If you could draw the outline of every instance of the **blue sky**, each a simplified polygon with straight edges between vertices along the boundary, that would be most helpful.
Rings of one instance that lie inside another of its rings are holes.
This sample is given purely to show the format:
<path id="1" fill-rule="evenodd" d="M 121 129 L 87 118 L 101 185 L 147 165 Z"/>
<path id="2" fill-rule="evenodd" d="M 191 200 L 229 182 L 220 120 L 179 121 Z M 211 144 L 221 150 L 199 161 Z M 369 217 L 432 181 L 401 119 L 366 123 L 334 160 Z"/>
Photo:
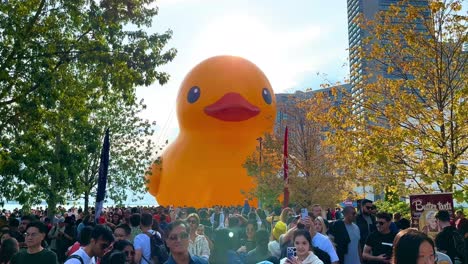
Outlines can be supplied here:
<path id="1" fill-rule="evenodd" d="M 155 19 L 150 32 L 162 32 L 168 29 L 174 30 L 173 38 L 167 46 L 178 48 L 178 54 L 172 63 L 160 68 L 172 75 L 170 80 L 164 87 L 157 84 L 136 89 L 138 96 L 144 99 L 148 107 L 143 117 L 157 122 L 157 133 L 156 138 L 161 143 L 176 136 L 178 131 L 177 120 L 175 116 L 175 100 L 179 86 L 186 73 L 199 62 L 212 56 L 225 54 L 241 56 L 257 64 L 265 73 L 269 79 L 275 92 L 302 90 L 309 88 L 318 89 L 320 84 L 325 82 L 322 76 L 317 76 L 317 71 L 326 75 L 331 82 L 342 81 L 348 76 L 347 55 L 347 24 L 346 1 L 333 1 L 299 0 L 289 1 L 269 0 L 158 0 L 159 14 Z"/>

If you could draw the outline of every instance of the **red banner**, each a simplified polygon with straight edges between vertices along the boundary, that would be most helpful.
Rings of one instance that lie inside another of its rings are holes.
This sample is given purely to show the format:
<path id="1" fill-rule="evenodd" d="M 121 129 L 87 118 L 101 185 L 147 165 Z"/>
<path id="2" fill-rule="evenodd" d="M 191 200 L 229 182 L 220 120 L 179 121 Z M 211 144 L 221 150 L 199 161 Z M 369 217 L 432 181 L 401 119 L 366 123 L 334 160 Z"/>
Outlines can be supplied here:
<path id="1" fill-rule="evenodd" d="M 437 222 L 435 218 L 436 213 L 440 210 L 444 210 L 448 211 L 451 216 L 452 221 L 454 214 L 453 198 L 452 193 L 439 193 L 437 194 L 432 194 L 410 195 L 411 217 L 412 227 L 416 228 L 434 238 L 440 230 Z"/>

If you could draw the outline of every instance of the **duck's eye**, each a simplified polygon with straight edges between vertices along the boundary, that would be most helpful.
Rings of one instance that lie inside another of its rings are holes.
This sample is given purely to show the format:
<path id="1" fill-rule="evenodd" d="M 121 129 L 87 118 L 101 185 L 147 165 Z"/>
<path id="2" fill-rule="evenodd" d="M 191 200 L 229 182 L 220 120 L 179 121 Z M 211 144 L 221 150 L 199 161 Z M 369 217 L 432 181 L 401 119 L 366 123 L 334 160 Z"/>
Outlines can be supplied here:
<path id="1" fill-rule="evenodd" d="M 194 103 L 198 100 L 200 96 L 200 92 L 201 92 L 199 87 L 197 86 L 193 86 L 189 91 L 187 95 L 187 101 L 190 103 Z"/>
<path id="2" fill-rule="evenodd" d="M 270 105 L 272 102 L 272 97 L 270 92 L 267 88 L 263 88 L 262 93 L 263 98 L 266 103 Z"/>

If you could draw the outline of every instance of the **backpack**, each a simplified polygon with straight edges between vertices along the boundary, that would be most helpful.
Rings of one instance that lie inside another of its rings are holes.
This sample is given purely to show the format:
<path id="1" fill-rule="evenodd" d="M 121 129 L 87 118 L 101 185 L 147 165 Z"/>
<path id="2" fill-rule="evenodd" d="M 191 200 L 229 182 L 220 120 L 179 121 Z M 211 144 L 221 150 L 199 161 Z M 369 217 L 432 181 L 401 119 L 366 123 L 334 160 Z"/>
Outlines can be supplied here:
<path id="1" fill-rule="evenodd" d="M 454 230 L 453 232 L 452 239 L 453 237 L 454 247 L 456 251 L 457 255 L 457 256 L 461 262 L 464 259 L 465 255 L 465 249 L 464 240 L 462 236 L 458 231 Z"/>
<path id="2" fill-rule="evenodd" d="M 331 264 L 331 259 L 328 253 L 325 251 L 317 247 L 313 247 L 313 251 L 316 256 L 325 264 Z"/>
<path id="3" fill-rule="evenodd" d="M 82 256 L 76 255 L 70 255 L 66 260 L 65 262 L 71 259 L 77 259 L 79 260 L 81 264 L 84 264 L 84 260 L 80 257 Z"/>
<path id="4" fill-rule="evenodd" d="M 150 239 L 151 257 L 151 258 L 155 264 L 161 264 L 167 261 L 169 257 L 168 251 L 164 242 L 162 238 L 156 233 L 155 234 L 145 233 Z M 146 262 L 150 262 L 146 260 L 145 258 Z"/>

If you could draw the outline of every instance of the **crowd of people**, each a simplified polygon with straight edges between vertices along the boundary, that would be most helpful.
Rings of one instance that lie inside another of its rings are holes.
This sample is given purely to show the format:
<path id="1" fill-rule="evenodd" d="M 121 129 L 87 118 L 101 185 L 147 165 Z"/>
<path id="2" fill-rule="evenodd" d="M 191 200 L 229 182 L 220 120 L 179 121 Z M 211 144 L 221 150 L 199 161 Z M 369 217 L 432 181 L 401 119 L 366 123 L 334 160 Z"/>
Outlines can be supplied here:
<path id="1" fill-rule="evenodd" d="M 378 263 L 408 264 L 431 263 L 467 263 L 468 222 L 461 211 L 457 212 L 456 221 L 452 223 L 448 211 L 439 211 L 435 216 L 441 232 L 433 239 L 423 232 L 410 228 L 410 222 L 398 213 L 393 215 L 381 211 L 369 200 L 362 200 L 359 211 L 350 206 L 336 210 L 322 210 L 321 205 L 314 205 L 309 208 L 278 208 L 271 211 L 249 207 L 217 207 L 200 209 L 163 207 L 107 208 L 96 218 L 92 209 L 86 213 L 80 208 L 57 208 L 60 213 L 49 219 L 46 209 L 38 208 L 25 215 L 20 210 L 8 211 L 3 209 L 0 218 L 1 241 L 0 248 L 0 264 L 46 263 L 85 264 L 91 263 L 168 264 L 196 263 L 233 264 L 268 263 L 304 264 L 339 263 L 343 264 Z"/>

